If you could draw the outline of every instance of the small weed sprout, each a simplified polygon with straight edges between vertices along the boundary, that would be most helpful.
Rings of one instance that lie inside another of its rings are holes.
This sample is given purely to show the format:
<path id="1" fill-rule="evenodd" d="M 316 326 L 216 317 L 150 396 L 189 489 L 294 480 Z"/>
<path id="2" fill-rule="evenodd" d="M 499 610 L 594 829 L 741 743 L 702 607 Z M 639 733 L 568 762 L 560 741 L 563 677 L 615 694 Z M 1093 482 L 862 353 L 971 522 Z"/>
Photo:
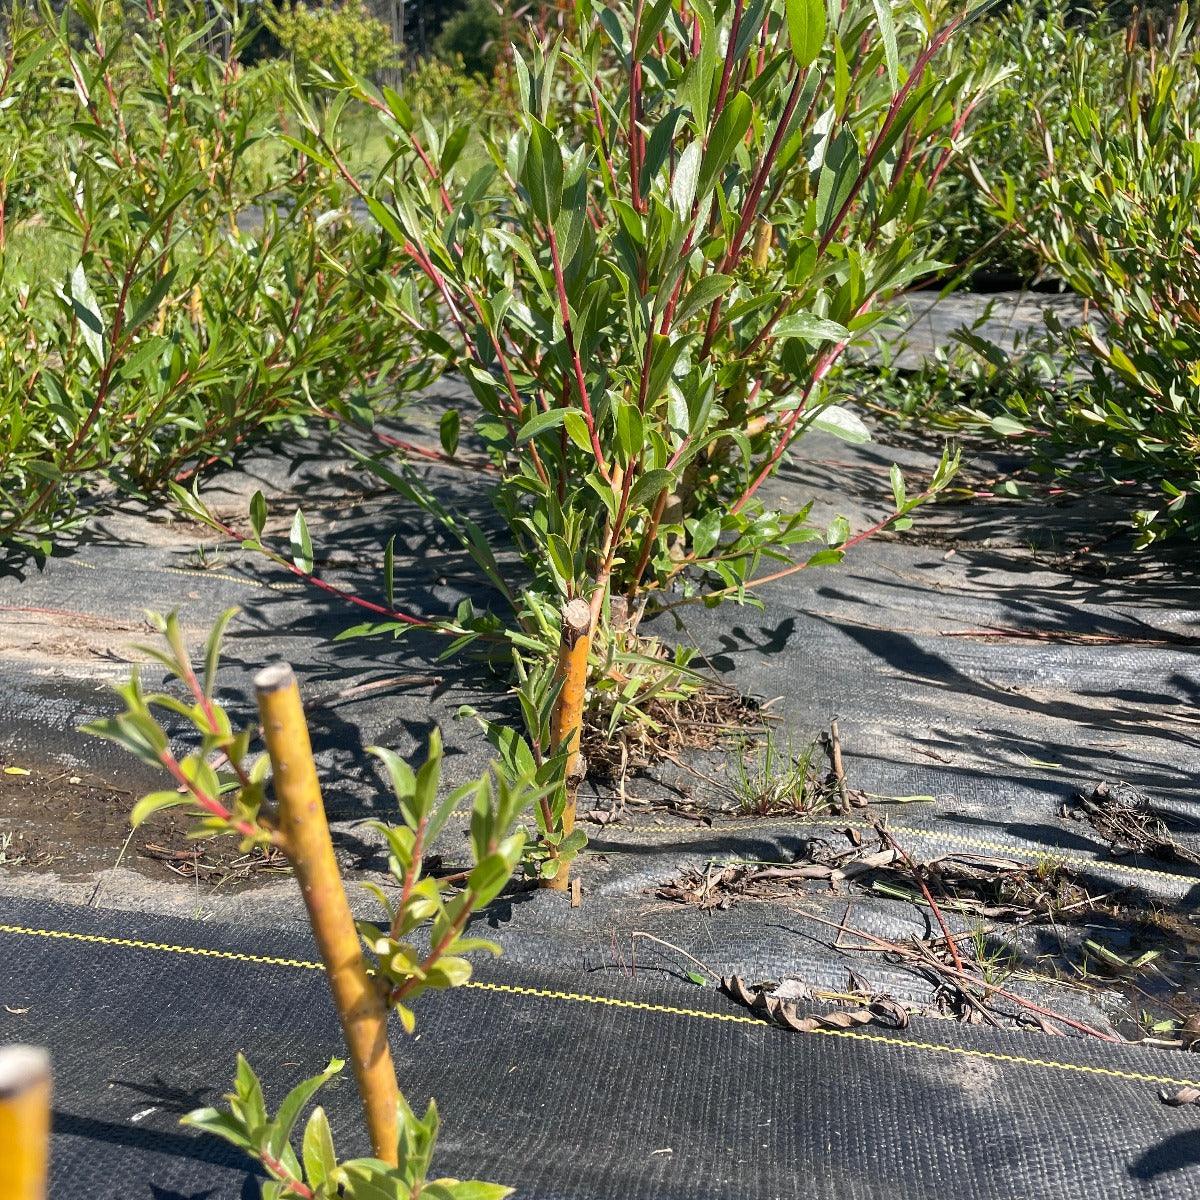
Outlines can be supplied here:
<path id="1" fill-rule="evenodd" d="M 818 755 L 818 742 L 812 741 L 797 750 L 790 737 L 782 745 L 778 733 L 768 726 L 765 737 L 755 744 L 758 753 L 754 758 L 744 750 L 734 755 L 735 773 L 732 784 L 740 814 L 750 816 L 793 815 L 811 814 L 831 803 L 833 793 L 819 776 L 815 766 Z"/>
<path id="2" fill-rule="evenodd" d="M 970 944 L 974 960 L 985 983 L 997 987 L 1001 986 L 1015 973 L 1016 963 L 1011 949 L 992 937 L 987 927 L 977 923 L 970 934 Z"/>

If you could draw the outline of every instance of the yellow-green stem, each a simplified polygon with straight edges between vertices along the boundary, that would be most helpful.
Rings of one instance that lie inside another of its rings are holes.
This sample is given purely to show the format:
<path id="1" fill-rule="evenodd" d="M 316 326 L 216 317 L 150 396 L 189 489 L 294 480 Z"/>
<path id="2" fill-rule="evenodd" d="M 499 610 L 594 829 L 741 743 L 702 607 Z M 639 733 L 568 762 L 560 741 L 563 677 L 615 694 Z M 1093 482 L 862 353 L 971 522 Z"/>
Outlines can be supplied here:
<path id="1" fill-rule="evenodd" d="M 283 850 L 294 870 L 325 967 L 361 1096 L 374 1155 L 394 1166 L 397 1160 L 399 1092 L 388 1039 L 388 1011 L 384 994 L 370 976 L 334 854 L 298 687 L 290 665 L 277 662 L 260 671 L 255 681 L 260 716 L 273 771 L 273 786 L 278 808 L 278 828 Z"/>
<path id="2" fill-rule="evenodd" d="M 551 718 L 551 739 L 556 747 L 566 742 L 567 760 L 565 779 L 567 797 L 561 823 L 561 833 L 565 835 L 573 831 L 575 823 L 576 793 L 585 769 L 580 749 L 580 744 L 593 620 L 591 608 L 586 601 L 576 598 L 566 604 L 562 611 L 560 644 L 554 679 L 558 690 Z M 557 890 L 566 890 L 569 885 L 569 866 L 564 863 L 553 878 L 545 881 L 544 885 Z"/>

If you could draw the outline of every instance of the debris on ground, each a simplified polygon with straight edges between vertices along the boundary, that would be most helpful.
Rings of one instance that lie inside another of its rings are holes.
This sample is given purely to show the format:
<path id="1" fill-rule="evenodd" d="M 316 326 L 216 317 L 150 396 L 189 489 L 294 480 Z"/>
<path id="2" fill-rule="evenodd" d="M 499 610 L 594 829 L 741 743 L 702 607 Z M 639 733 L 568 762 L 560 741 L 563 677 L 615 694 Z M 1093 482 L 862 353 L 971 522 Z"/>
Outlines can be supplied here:
<path id="1" fill-rule="evenodd" d="M 858 830 L 851 826 L 842 831 L 849 845 L 837 849 L 824 837 L 807 838 L 793 861 L 786 863 L 742 862 L 709 865 L 702 871 L 691 866 L 656 890 L 657 897 L 706 909 L 726 909 L 740 899 L 770 900 L 804 891 L 810 881 L 824 882 L 835 895 L 845 882 L 869 875 L 871 879 L 861 882 L 876 894 L 926 905 L 935 897 L 948 911 L 1013 922 L 1052 920 L 1068 914 L 1082 917 L 1113 897 L 1113 892 L 1097 894 L 1059 860 L 1047 858 L 1031 864 L 1012 859 L 968 853 L 951 853 L 926 861 L 914 861 L 880 825 L 878 841 L 864 842 Z"/>
<path id="2" fill-rule="evenodd" d="M 1165 861 L 1200 866 L 1200 855 L 1184 846 L 1172 836 L 1163 817 L 1156 812 L 1149 797 L 1134 786 L 1121 781 L 1101 781 L 1089 796 L 1077 791 L 1072 803 L 1064 804 L 1061 810 L 1062 817 L 1088 822 L 1110 845 L 1114 853 L 1138 852 Z"/>
<path id="3" fill-rule="evenodd" d="M 913 903 L 931 912 L 924 934 L 892 939 L 847 925 L 850 908 L 839 924 L 805 907 L 804 916 L 838 931 L 829 949 L 843 953 L 880 954 L 890 965 L 903 967 L 924 979 L 933 989 L 932 1011 L 970 1023 L 1028 1023 L 1052 1034 L 1068 1029 L 1108 1041 L 1120 1040 L 1110 1033 L 1037 1004 L 1003 985 L 1014 973 L 1010 964 L 988 951 L 986 928 L 955 932 L 947 921 L 945 913 L 1002 921 L 1011 925 L 1077 923 L 1099 916 L 1145 924 L 1153 914 L 1129 909 L 1122 894 L 1112 891 L 1100 893 L 1059 860 L 1047 858 L 1031 864 L 1012 859 L 957 852 L 922 861 L 913 857 L 896 840 L 883 822 L 878 822 L 873 841 L 851 826 L 842 831 L 847 844 L 838 848 L 823 838 L 809 838 L 791 863 L 740 861 L 687 869 L 655 891 L 659 898 L 698 907 L 701 911 L 725 909 L 742 900 L 768 901 L 839 892 L 848 880 L 875 894 Z M 871 1004 L 856 1005 L 861 1021 L 870 1020 Z M 792 1014 L 780 1022 L 792 1026 Z M 776 1018 L 773 1006 L 766 1015 Z"/>
<path id="4" fill-rule="evenodd" d="M 740 975 L 721 977 L 719 988 L 724 994 L 772 1023 L 796 1032 L 812 1032 L 819 1029 L 845 1030 L 866 1025 L 876 1025 L 894 1029 L 903 1029 L 909 1024 L 909 1013 L 905 1007 L 889 996 L 882 995 L 866 998 L 854 1007 L 843 1007 L 824 1013 L 802 1014 L 793 999 L 785 998 L 762 987 L 749 987 Z"/>
<path id="5" fill-rule="evenodd" d="M 660 886 L 656 893 L 660 898 L 694 905 L 702 909 L 726 909 L 740 898 L 775 899 L 804 888 L 805 883 L 812 880 L 822 881 L 836 892 L 845 881 L 888 865 L 898 856 L 893 848 L 884 846 L 873 850 L 853 843 L 844 850 L 836 850 L 825 838 L 809 838 L 795 860 L 789 864 L 744 862 L 708 867 L 703 872 L 689 867 L 676 879 Z"/>
<path id="6" fill-rule="evenodd" d="M 610 783 L 671 757 L 682 750 L 708 750 L 765 729 L 766 715 L 761 702 L 730 689 L 707 686 L 687 697 L 670 701 L 654 700 L 643 707 L 644 720 L 611 729 L 608 722 L 591 714 L 585 717 L 581 748 L 588 765 L 589 778 L 594 781 Z"/>

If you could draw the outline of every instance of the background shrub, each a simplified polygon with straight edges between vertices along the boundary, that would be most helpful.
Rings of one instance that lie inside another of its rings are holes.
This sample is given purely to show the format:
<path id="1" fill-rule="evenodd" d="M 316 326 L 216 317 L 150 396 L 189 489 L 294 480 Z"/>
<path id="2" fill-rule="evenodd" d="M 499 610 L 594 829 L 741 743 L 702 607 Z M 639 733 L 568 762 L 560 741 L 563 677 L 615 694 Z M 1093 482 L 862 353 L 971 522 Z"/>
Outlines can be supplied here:
<path id="1" fill-rule="evenodd" d="M 489 79 L 493 76 L 503 48 L 504 31 L 500 13 L 494 0 L 467 0 L 466 7 L 447 20 L 435 42 L 436 52 L 445 59 L 458 65 L 469 74 Z"/>
<path id="2" fill-rule="evenodd" d="M 1078 329 L 1056 330 L 1068 358 L 1062 385 L 1012 404 L 1013 436 L 1027 436 L 1060 473 L 1134 490 L 1144 498 L 1132 516 L 1142 545 L 1170 533 L 1200 534 L 1200 34 L 1185 5 L 1165 27 L 1147 19 L 1131 26 L 1122 40 L 1122 66 L 1115 87 L 1110 66 L 1112 40 L 1073 39 L 1062 68 L 1066 81 L 1053 106 L 1063 117 L 1035 123 L 1026 131 L 1031 153 L 1040 149 L 1040 178 L 1027 186 L 1007 174 L 980 179 L 982 193 L 996 219 L 1015 229 L 1024 248 L 1088 303 L 1088 321 Z"/>
<path id="3" fill-rule="evenodd" d="M 177 5 L 171 15 L 99 11 L 82 2 L 11 37 L 8 72 L 0 84 L 6 127 L 36 131 L 37 152 L 26 157 L 21 142 L 1 205 L 15 213 L 0 262 L 0 539 L 48 553 L 54 536 L 78 518 L 77 501 L 102 481 L 139 496 L 258 437 L 351 413 L 358 419 L 390 391 L 406 360 L 406 343 L 333 265 L 353 261 L 370 275 L 374 244 L 368 231 L 350 218 L 347 189 L 336 173 L 306 159 L 279 136 L 281 112 L 293 80 L 285 63 L 243 72 L 237 54 L 242 31 L 207 23 L 202 5 Z M 405 287 L 403 278 L 385 273 L 377 288 Z"/>
<path id="4" fill-rule="evenodd" d="M 277 39 L 283 51 L 305 75 L 315 67 L 331 70 L 337 61 L 355 73 L 370 76 L 398 62 L 399 50 L 393 44 L 391 27 L 373 15 L 365 0 L 342 0 L 338 3 L 322 3 L 311 6 L 300 0 L 284 0 L 279 4 L 267 3 L 263 9 L 264 21 Z"/>
<path id="5" fill-rule="evenodd" d="M 996 77 L 969 125 L 969 148 L 948 165 L 946 182 L 932 199 L 927 215 L 940 259 L 962 272 L 976 286 L 1019 286 L 1052 275 L 1054 266 L 1033 250 L 980 190 L 976 175 L 993 180 L 1002 176 L 1023 210 L 1037 202 L 1048 140 L 1062 156 L 1076 152 L 1068 125 L 1073 58 L 1079 46 L 1086 45 L 1095 91 L 1117 95 L 1124 59 L 1124 32 L 1107 18 L 1067 0 L 1020 0 L 990 13 L 947 49 L 947 69 Z"/>

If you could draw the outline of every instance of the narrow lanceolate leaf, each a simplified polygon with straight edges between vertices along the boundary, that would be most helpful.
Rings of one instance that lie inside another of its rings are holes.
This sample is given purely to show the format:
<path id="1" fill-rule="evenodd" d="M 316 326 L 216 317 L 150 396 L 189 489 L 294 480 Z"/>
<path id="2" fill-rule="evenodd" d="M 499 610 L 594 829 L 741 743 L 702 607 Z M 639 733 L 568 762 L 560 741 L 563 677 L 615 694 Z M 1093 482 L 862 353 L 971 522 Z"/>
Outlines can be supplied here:
<path id="1" fill-rule="evenodd" d="M 727 290 L 733 281 L 731 276 L 714 273 L 706 276 L 698 281 L 689 291 L 680 304 L 675 316 L 675 325 L 681 327 L 693 316 L 702 310 L 707 310 L 715 300 Z"/>
<path id="2" fill-rule="evenodd" d="M 897 39 L 891 4 L 891 0 L 873 0 L 881 38 L 883 42 L 889 80 L 894 91 L 900 87 Z"/>
<path id="3" fill-rule="evenodd" d="M 682 151 L 676 164 L 671 186 L 672 201 L 677 215 L 685 221 L 690 215 L 696 192 L 702 156 L 702 145 L 697 141 L 693 141 Z"/>
<path id="4" fill-rule="evenodd" d="M 384 583 L 386 600 L 389 608 L 394 608 L 394 551 L 395 535 L 391 535 L 386 545 L 384 559 Z"/>
<path id="5" fill-rule="evenodd" d="M 132 828 L 136 828 L 155 812 L 193 802 L 190 794 L 171 791 L 161 791 L 148 794 L 140 799 L 135 805 L 131 813 L 130 822 Z"/>
<path id="6" fill-rule="evenodd" d="M 290 531 L 290 545 L 294 563 L 304 574 L 311 574 L 314 564 L 312 545 L 306 521 L 301 510 L 297 509 Z"/>
<path id="7" fill-rule="evenodd" d="M 703 155 L 697 186 L 697 194 L 702 199 L 729 163 L 746 134 L 752 117 L 753 105 L 746 93 L 739 91 L 727 101 L 714 127 Z"/>
<path id="8" fill-rule="evenodd" d="M 786 0 L 786 13 L 789 41 L 793 55 L 801 68 L 807 68 L 817 59 L 823 46 L 826 29 L 826 9 L 824 0 Z"/>
<path id="9" fill-rule="evenodd" d="M 442 447 L 446 454 L 452 457 L 456 452 L 458 447 L 460 434 L 460 416 L 457 409 L 447 409 L 443 414 L 439 422 L 439 436 Z"/>
<path id="10" fill-rule="evenodd" d="M 105 357 L 105 328 L 99 305 L 88 281 L 82 263 L 75 266 L 70 279 L 69 302 L 79 323 L 80 336 L 98 366 L 103 364 Z"/>
<path id="11" fill-rule="evenodd" d="M 203 683 L 203 691 L 206 698 L 211 699 L 215 688 L 217 669 L 222 639 L 226 628 L 239 609 L 231 607 L 222 612 L 211 631 L 206 644 Z M 261 492 L 255 494 L 261 497 Z"/>
<path id="12" fill-rule="evenodd" d="M 849 339 L 850 333 L 846 327 L 834 321 L 808 313 L 796 313 L 780 320 L 774 329 L 774 336 L 779 339 L 794 337 L 814 343 L 829 341 L 836 342 Z"/>
<path id="13" fill-rule="evenodd" d="M 569 410 L 562 408 L 555 408 L 547 411 L 537 413 L 527 421 L 518 432 L 517 445 L 522 445 L 550 429 L 555 428 L 562 424 Z"/>
<path id="14" fill-rule="evenodd" d="M 302 1151 L 305 1175 L 309 1184 L 314 1187 L 320 1187 L 330 1179 L 337 1167 L 336 1154 L 328 1120 L 323 1108 L 318 1106 L 313 1111 L 306 1125 L 302 1142 Z"/>
<path id="15" fill-rule="evenodd" d="M 829 233 L 843 206 L 850 196 L 859 172 L 861 159 L 857 142 L 851 132 L 843 128 L 833 140 L 827 152 L 818 183 L 817 206 L 817 223 L 819 232 L 823 235 Z"/>
<path id="16" fill-rule="evenodd" d="M 551 225 L 557 218 L 561 207 L 563 186 L 563 166 L 560 148 L 553 134 L 538 120 L 532 119 L 522 178 L 536 216 L 545 225 Z"/>
<path id="17" fill-rule="evenodd" d="M 257 490 L 251 500 L 249 508 L 249 514 L 252 528 L 256 537 L 260 539 L 264 529 L 268 514 L 267 504 L 262 490 Z"/>
<path id="18" fill-rule="evenodd" d="M 836 405 L 828 405 L 819 410 L 812 419 L 810 427 L 833 435 L 844 441 L 856 444 L 863 444 L 871 441 L 870 431 L 860 418 L 850 410 Z"/>

